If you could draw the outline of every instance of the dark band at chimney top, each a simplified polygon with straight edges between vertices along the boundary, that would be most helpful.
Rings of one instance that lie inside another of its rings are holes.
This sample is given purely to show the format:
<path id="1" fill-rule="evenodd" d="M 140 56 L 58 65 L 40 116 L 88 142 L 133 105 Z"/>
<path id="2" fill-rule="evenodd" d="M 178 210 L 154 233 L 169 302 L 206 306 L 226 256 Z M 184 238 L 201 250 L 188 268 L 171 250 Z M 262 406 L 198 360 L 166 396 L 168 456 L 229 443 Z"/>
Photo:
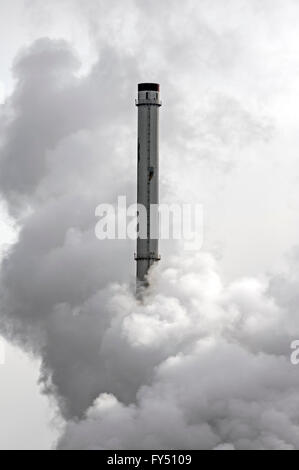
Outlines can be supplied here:
<path id="1" fill-rule="evenodd" d="M 155 83 L 142 83 L 138 85 L 138 91 L 158 91 L 159 93 L 160 89 L 160 85 Z"/>

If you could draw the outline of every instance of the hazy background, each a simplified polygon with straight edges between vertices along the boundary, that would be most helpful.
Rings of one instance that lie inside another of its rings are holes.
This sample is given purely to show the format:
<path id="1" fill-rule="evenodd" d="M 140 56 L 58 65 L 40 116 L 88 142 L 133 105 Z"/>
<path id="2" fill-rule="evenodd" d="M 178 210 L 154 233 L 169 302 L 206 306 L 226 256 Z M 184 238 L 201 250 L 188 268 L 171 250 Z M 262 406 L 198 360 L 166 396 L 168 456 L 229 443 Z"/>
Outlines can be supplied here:
<path id="1" fill-rule="evenodd" d="M 205 217 L 204 250 L 212 253 L 218 262 L 218 270 L 224 286 L 248 276 L 263 281 L 269 275 L 278 305 L 278 296 L 288 311 L 296 312 L 297 300 L 287 301 L 291 287 L 284 287 L 285 272 L 293 273 L 292 287 L 297 288 L 297 267 L 299 175 L 298 144 L 299 4 L 294 0 L 232 1 L 146 1 L 54 0 L 50 2 L 11 0 L 0 5 L 0 129 L 1 133 L 0 184 L 2 195 L 0 234 L 2 250 L 22 231 L 19 243 L 8 259 L 3 273 L 1 306 L 5 336 L 14 341 L 15 347 L 6 343 L 6 362 L 0 369 L 0 448 L 45 448 L 53 446 L 58 433 L 57 407 L 42 394 L 38 382 L 41 354 L 43 358 L 44 390 L 48 371 L 54 368 L 60 396 L 69 396 L 72 385 L 63 380 L 65 368 L 81 351 L 77 341 L 66 355 L 52 339 L 60 336 L 61 324 L 55 322 L 61 305 L 77 310 L 111 282 L 131 282 L 134 276 L 133 245 L 120 243 L 102 248 L 93 237 L 94 209 L 99 202 L 114 202 L 118 194 L 126 194 L 134 201 L 136 157 L 136 111 L 134 103 L 138 81 L 159 81 L 164 105 L 161 111 L 161 192 L 163 201 L 191 201 L 203 204 Z M 72 397 L 67 417 L 82 413 L 105 386 L 93 379 L 95 363 L 81 384 L 90 383 L 91 395 Z M 165 243 L 160 247 L 165 263 L 173 248 Z M 128 387 L 121 397 L 127 404 L 136 388 Z M 65 335 L 73 338 L 77 328 L 75 323 Z M 122 395 L 112 378 L 110 389 Z M 22 353 L 15 345 L 19 343 L 28 353 Z M 287 341 L 281 348 L 287 355 Z M 66 359 L 63 365 L 59 362 L 64 353 Z M 92 333 L 86 330 L 86 342 Z M 48 311 L 55 312 L 49 320 Z M 292 335 L 291 320 L 288 333 Z"/>

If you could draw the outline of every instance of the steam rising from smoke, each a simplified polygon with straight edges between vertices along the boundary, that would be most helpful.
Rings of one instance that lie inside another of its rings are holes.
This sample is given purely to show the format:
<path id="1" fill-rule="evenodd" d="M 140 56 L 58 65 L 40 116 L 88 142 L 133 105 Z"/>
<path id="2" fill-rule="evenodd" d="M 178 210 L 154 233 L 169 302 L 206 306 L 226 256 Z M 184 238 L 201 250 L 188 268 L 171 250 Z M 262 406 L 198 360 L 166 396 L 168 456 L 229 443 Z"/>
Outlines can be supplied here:
<path id="1" fill-rule="evenodd" d="M 42 357 L 41 381 L 45 390 L 56 397 L 62 414 L 68 423 L 57 447 L 65 449 L 122 448 L 185 448 L 288 449 L 299 448 L 299 374 L 289 361 L 289 344 L 299 330 L 297 256 L 295 251 L 288 274 L 257 279 L 243 278 L 224 284 L 213 256 L 205 253 L 173 255 L 177 247 L 170 247 L 162 263 L 151 272 L 151 289 L 141 304 L 136 300 L 132 286 L 134 277 L 131 242 L 99 242 L 94 235 L 94 210 L 100 202 L 115 202 L 120 193 L 134 200 L 135 182 L 132 151 L 135 147 L 135 109 L 128 106 L 135 93 L 135 84 L 143 79 L 138 57 L 130 52 L 130 46 L 101 46 L 98 60 L 86 76 L 78 74 L 80 65 L 75 53 L 65 41 L 41 39 L 20 54 L 15 63 L 16 90 L 1 110 L 0 188 L 10 213 L 15 217 L 20 229 L 18 241 L 6 255 L 1 268 L 1 330 L 9 339 Z M 194 96 L 182 96 L 188 82 L 174 83 L 164 63 L 159 71 L 165 78 L 164 87 L 172 92 L 174 99 L 169 98 L 167 122 L 164 126 L 164 154 L 170 171 L 162 185 L 162 198 L 180 197 L 197 194 L 199 169 L 207 176 L 209 164 L 216 173 L 234 166 L 244 144 L 248 147 L 242 154 L 243 159 L 253 144 L 259 149 L 268 142 L 274 132 L 271 120 L 243 106 L 242 100 L 227 93 L 208 94 L 202 104 L 203 110 L 188 107 Z M 226 74 L 240 53 L 235 41 L 227 32 L 219 36 L 205 23 L 200 22 L 199 35 L 207 46 L 200 51 L 199 70 Z M 170 52 L 159 35 L 155 39 L 165 55 L 172 54 L 171 68 L 190 61 L 186 48 L 199 24 L 191 23 L 191 37 L 178 30 L 181 43 Z M 188 171 L 180 156 L 184 154 L 192 170 L 178 189 L 178 178 Z M 170 20 L 169 33 L 173 39 L 175 29 Z M 175 137 L 172 130 L 180 128 L 183 133 Z M 149 54 L 145 68 L 155 59 Z M 207 79 L 201 85 L 201 92 L 207 88 Z M 224 46 L 219 58 L 219 43 Z"/>

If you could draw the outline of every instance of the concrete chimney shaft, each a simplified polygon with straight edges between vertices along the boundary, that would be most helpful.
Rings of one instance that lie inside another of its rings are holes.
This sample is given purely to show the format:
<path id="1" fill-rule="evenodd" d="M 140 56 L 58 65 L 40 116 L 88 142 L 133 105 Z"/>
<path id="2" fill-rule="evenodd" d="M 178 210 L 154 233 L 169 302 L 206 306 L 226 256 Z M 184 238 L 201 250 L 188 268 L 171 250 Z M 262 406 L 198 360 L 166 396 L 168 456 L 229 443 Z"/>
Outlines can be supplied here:
<path id="1" fill-rule="evenodd" d="M 138 164 L 137 197 L 137 203 L 146 208 L 146 239 L 138 238 L 137 243 L 137 253 L 136 257 L 137 265 L 137 286 L 147 286 L 147 275 L 150 268 L 154 263 L 160 260 L 159 251 L 159 243 L 158 236 L 151 237 L 153 225 L 155 222 L 155 227 L 154 231 L 157 235 L 158 227 L 157 213 L 154 221 L 151 212 L 151 206 L 159 204 L 159 108 L 161 107 L 160 94 L 160 85 L 153 83 L 143 83 L 138 85 L 138 98 L 135 103 L 138 108 Z"/>

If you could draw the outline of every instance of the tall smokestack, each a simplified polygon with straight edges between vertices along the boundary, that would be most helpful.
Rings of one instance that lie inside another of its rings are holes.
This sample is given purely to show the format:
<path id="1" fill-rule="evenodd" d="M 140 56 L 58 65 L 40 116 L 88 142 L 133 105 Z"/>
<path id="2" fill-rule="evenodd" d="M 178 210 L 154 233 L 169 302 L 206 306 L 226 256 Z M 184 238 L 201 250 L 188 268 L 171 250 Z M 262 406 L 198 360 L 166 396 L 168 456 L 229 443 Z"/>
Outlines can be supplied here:
<path id="1" fill-rule="evenodd" d="M 159 225 L 157 212 L 151 215 L 151 207 L 158 207 L 159 201 L 159 109 L 161 105 L 160 96 L 160 85 L 153 83 L 143 83 L 138 85 L 138 98 L 135 103 L 138 108 L 138 170 L 137 193 L 137 203 L 146 208 L 146 237 L 139 236 L 137 242 L 137 253 L 136 257 L 137 265 L 137 286 L 147 286 L 147 275 L 150 268 L 154 263 L 160 260 L 159 254 L 158 225 Z M 151 235 L 155 232 L 155 236 Z"/>

